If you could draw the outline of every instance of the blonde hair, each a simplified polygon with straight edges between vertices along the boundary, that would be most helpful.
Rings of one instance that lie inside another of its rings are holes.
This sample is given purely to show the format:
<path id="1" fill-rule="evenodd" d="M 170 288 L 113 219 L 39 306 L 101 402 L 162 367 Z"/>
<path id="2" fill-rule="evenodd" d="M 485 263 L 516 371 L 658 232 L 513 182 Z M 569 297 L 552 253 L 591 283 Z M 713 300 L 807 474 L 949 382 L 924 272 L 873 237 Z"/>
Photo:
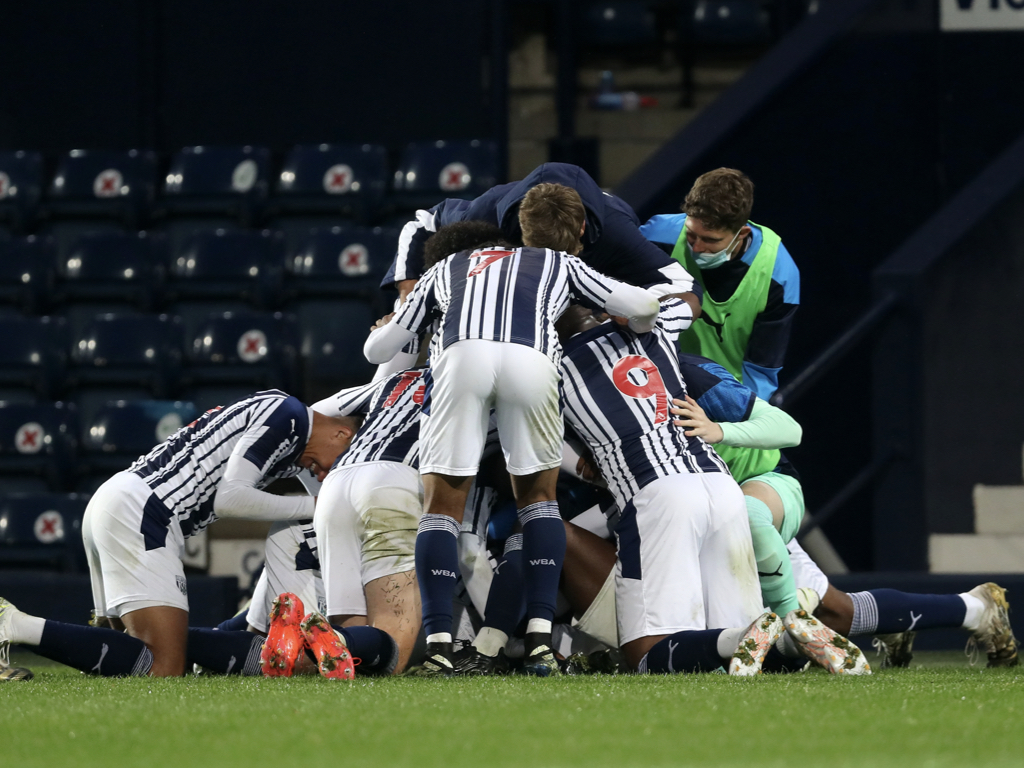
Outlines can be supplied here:
<path id="1" fill-rule="evenodd" d="M 562 251 L 575 255 L 582 251 L 581 232 L 585 222 L 586 212 L 578 192 L 570 187 L 553 183 L 542 183 L 530 189 L 521 202 L 518 215 L 524 245 Z"/>

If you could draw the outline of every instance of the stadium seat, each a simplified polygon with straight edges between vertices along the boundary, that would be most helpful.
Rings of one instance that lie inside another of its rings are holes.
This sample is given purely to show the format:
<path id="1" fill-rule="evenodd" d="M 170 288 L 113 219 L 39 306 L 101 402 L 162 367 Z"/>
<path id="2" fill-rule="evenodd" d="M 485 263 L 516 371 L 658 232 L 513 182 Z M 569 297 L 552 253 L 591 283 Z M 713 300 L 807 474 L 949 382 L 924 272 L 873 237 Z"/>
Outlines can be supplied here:
<path id="1" fill-rule="evenodd" d="M 75 149 L 60 158 L 48 194 L 46 213 L 54 218 L 111 217 L 121 219 L 128 227 L 137 227 L 143 222 L 153 203 L 156 183 L 156 155 L 153 151 L 135 150 L 122 151 L 108 150 L 85 150 Z"/>
<path id="2" fill-rule="evenodd" d="M 196 385 L 185 390 L 183 395 L 187 401 L 193 403 L 199 413 L 203 413 L 213 408 L 224 406 L 247 397 L 259 389 L 259 386 L 236 385 Z"/>
<path id="3" fill-rule="evenodd" d="M 497 148 L 493 141 L 450 141 L 416 142 L 409 144 L 403 153 L 399 167 L 395 174 L 394 197 L 396 204 L 405 208 L 415 208 L 431 206 L 446 198 L 475 198 L 495 185 L 497 178 Z"/>
<path id="4" fill-rule="evenodd" d="M 255 389 L 279 388 L 297 395 L 294 389 L 297 352 L 295 338 L 294 317 L 280 313 L 224 312 L 210 315 L 187 346 L 186 354 L 187 366 L 184 373 L 186 386 L 239 384 Z"/>
<path id="5" fill-rule="evenodd" d="M 693 35 L 696 42 L 706 44 L 737 45 L 750 45 L 767 43 L 770 38 L 770 18 L 767 10 L 754 0 L 697 0 L 693 13 Z"/>
<path id="6" fill-rule="evenodd" d="M 332 301 L 309 301 L 299 304 L 296 309 L 301 331 L 301 346 L 305 391 L 310 401 L 320 399 L 343 387 L 366 383 L 372 378 L 376 367 L 366 361 L 361 349 L 370 328 L 379 315 L 374 306 L 364 301 L 336 300 Z"/>
<path id="7" fill-rule="evenodd" d="M 173 156 L 164 185 L 162 207 L 171 216 L 199 214 L 232 216 L 247 224 L 254 222 L 262 210 L 268 189 L 270 154 L 266 148 L 249 146 L 237 147 L 220 147 L 197 146 L 183 148 Z"/>
<path id="8" fill-rule="evenodd" d="M 214 229 L 197 231 L 182 239 L 180 244 L 172 254 L 165 296 L 170 303 L 193 300 L 240 299 L 253 307 L 264 309 L 274 307 L 278 302 L 284 264 L 283 239 L 277 234 L 266 230 L 259 232 L 243 230 Z"/>
<path id="9" fill-rule="evenodd" d="M 396 231 L 379 228 L 353 227 L 314 228 L 289 251 L 286 267 L 285 297 L 289 299 L 321 296 L 355 296 L 370 298 L 378 296 L 380 281 L 387 270 L 396 250 L 398 235 Z"/>
<path id="10" fill-rule="evenodd" d="M 66 489 L 74 486 L 77 427 L 76 413 L 73 407 L 61 402 L 40 404 L 0 402 L 0 474 L 17 477 L 32 476 L 45 479 L 51 489 Z"/>
<path id="11" fill-rule="evenodd" d="M 144 311 L 154 310 L 157 305 L 164 273 L 162 238 L 152 236 L 146 232 L 133 232 L 101 231 L 87 233 L 74 240 L 60 257 L 57 267 L 57 295 L 61 303 L 122 302 Z"/>
<path id="12" fill-rule="evenodd" d="M 153 400 L 113 401 L 100 407 L 88 423 L 83 422 L 81 439 L 82 455 L 80 461 L 91 474 L 104 473 L 109 475 L 127 468 L 140 456 L 149 452 L 152 448 L 165 440 L 183 426 L 195 420 L 201 414 L 191 402 Z"/>
<path id="13" fill-rule="evenodd" d="M 0 152 L 0 221 L 8 225 L 16 234 L 24 231 L 33 221 L 37 213 L 42 190 L 43 174 L 42 156 L 38 152 L 20 151 Z"/>
<path id="14" fill-rule="evenodd" d="M 286 155 L 270 207 L 274 214 L 341 214 L 365 222 L 373 217 L 382 203 L 387 190 L 387 153 L 383 146 L 371 144 L 320 144 L 295 146 Z"/>
<path id="15" fill-rule="evenodd" d="M 81 494 L 35 493 L 14 493 L 0 496 L 0 568 L 20 565 L 45 566 L 66 571 L 85 571 L 87 567 L 81 529 L 88 497 Z"/>
<path id="16" fill-rule="evenodd" d="M 73 387 L 123 385 L 145 388 L 158 397 L 166 397 L 175 387 L 180 366 L 183 335 L 180 320 L 167 315 L 115 314 L 96 315 L 79 338 L 73 339 L 68 376 L 69 385 Z"/>
<path id="17" fill-rule="evenodd" d="M 50 317 L 29 318 L 13 316 L 0 317 L 0 338 L 3 342 L 0 346 L 0 387 L 14 387 L 30 390 L 41 398 L 51 398 L 59 391 L 66 362 L 67 339 L 65 323 L 62 318 Z"/>
<path id="18" fill-rule="evenodd" d="M 617 0 L 610 2 L 599 2 L 590 4 L 584 12 L 581 27 L 581 38 L 584 42 L 595 45 L 621 46 L 626 45 L 650 45 L 658 39 L 654 15 L 648 3 L 634 0 Z"/>
<path id="19" fill-rule="evenodd" d="M 34 235 L 0 242 L 0 304 L 9 307 L 14 307 L 28 314 L 38 314 L 49 307 L 54 281 L 56 259 L 52 240 Z"/>

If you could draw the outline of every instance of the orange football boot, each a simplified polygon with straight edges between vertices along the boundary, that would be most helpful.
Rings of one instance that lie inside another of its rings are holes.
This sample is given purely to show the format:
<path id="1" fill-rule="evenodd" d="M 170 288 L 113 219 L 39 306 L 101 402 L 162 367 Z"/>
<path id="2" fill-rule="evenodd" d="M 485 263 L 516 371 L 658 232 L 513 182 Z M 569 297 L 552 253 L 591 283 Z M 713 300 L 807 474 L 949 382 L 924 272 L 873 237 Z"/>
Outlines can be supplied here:
<path id="1" fill-rule="evenodd" d="M 261 667 L 265 677 L 290 677 L 294 674 L 296 664 L 305 649 L 305 639 L 300 626 L 304 612 L 303 602 L 293 593 L 282 593 L 274 600 L 270 615 L 270 628 L 261 653 Z"/>
<path id="2" fill-rule="evenodd" d="M 350 680 L 355 677 L 355 661 L 346 645 L 343 637 L 334 629 L 323 615 L 313 611 L 302 621 L 300 626 L 306 645 L 316 656 L 320 673 L 324 678 Z"/>

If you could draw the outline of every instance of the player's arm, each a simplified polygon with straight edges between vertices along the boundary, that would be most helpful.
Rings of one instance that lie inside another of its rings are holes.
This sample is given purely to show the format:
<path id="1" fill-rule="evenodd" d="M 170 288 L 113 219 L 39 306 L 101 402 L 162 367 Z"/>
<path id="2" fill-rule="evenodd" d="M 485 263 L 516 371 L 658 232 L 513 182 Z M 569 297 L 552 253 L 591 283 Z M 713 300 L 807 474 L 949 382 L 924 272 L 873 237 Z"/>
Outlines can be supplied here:
<path id="1" fill-rule="evenodd" d="M 659 312 L 659 302 L 653 295 L 643 288 L 616 280 L 601 274 L 577 258 L 563 254 L 568 276 L 569 289 L 574 298 L 595 308 L 603 310 L 616 317 L 626 318 L 631 329 L 638 333 L 648 332 L 653 328 Z"/>
<path id="2" fill-rule="evenodd" d="M 419 281 L 406 302 L 397 312 L 378 321 L 364 345 L 364 355 L 369 362 L 377 364 L 389 362 L 405 348 L 416 340 L 423 331 L 433 320 L 432 314 L 436 304 L 433 288 L 433 278 L 437 273 L 437 268 L 443 266 L 444 261 L 429 270 L 423 279 Z"/>
<path id="3" fill-rule="evenodd" d="M 795 263 L 784 246 L 780 244 L 770 284 L 765 308 L 754 319 L 743 362 L 743 382 L 752 389 L 763 399 L 768 400 L 778 387 L 778 377 L 783 364 L 800 298 L 800 275 Z"/>
<path id="4" fill-rule="evenodd" d="M 257 487 L 290 446 L 306 444 L 310 427 L 311 412 L 293 397 L 289 397 L 247 430 L 237 442 L 228 460 L 224 474 L 215 492 L 214 511 L 218 517 L 273 521 L 309 519 L 313 516 L 314 500 L 311 496 L 279 496 L 265 492 Z"/>
<path id="5" fill-rule="evenodd" d="M 671 412 L 676 418 L 674 424 L 686 428 L 686 436 L 697 436 L 712 444 L 763 449 L 778 449 L 792 447 L 800 444 L 802 437 L 802 427 L 789 414 L 759 398 L 754 398 L 749 414 L 745 420 L 736 422 L 723 421 L 718 423 L 710 417 L 696 400 L 688 396 L 685 401 L 674 399 Z"/>

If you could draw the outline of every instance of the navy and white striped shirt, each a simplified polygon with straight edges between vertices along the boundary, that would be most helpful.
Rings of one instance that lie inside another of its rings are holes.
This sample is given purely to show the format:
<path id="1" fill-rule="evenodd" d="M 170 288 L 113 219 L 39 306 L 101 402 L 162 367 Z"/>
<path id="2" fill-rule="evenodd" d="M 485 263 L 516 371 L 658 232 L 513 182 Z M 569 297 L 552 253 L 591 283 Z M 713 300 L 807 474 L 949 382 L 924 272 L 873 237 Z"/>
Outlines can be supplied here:
<path id="1" fill-rule="evenodd" d="M 670 410 L 672 398 L 685 398 L 686 388 L 679 370 L 677 336 L 690 322 L 689 307 L 679 298 L 664 302 L 654 331 L 639 335 L 610 321 L 576 335 L 565 344 L 562 365 L 562 400 L 567 427 L 589 448 L 621 510 L 643 487 L 662 477 L 683 473 L 728 472 L 725 464 L 701 438 L 684 436 L 684 429 L 673 425 Z"/>
<path id="2" fill-rule="evenodd" d="M 380 381 L 343 390 L 314 405 L 315 410 L 333 416 L 365 415 L 364 420 L 348 449 L 339 456 L 334 466 L 347 466 L 376 461 L 389 461 L 405 464 L 418 470 L 420 413 L 429 377 L 429 368 L 416 368 L 394 374 Z"/>
<path id="3" fill-rule="evenodd" d="M 571 297 L 579 303 L 601 311 L 618 282 L 600 274 L 575 257 L 563 252 L 528 247 L 511 249 L 489 248 L 452 255 L 426 272 L 395 317 L 395 323 L 419 336 L 437 316 L 442 316 L 440 349 L 444 349 L 459 340 L 478 339 L 522 344 L 545 354 L 557 365 L 560 358 L 560 348 L 554 324 L 568 306 Z"/>
<path id="4" fill-rule="evenodd" d="M 263 488 L 275 480 L 297 475 L 303 469 L 296 462 L 301 456 L 309 439 L 312 422 L 311 411 L 296 398 L 277 390 L 260 391 L 229 405 L 212 409 L 134 462 L 128 470 L 142 478 L 154 492 L 144 512 L 144 530 L 147 523 L 165 528 L 175 518 L 185 537 L 194 535 L 215 520 L 214 498 L 230 457 L 237 452 L 259 469 L 263 477 L 256 487 Z"/>

